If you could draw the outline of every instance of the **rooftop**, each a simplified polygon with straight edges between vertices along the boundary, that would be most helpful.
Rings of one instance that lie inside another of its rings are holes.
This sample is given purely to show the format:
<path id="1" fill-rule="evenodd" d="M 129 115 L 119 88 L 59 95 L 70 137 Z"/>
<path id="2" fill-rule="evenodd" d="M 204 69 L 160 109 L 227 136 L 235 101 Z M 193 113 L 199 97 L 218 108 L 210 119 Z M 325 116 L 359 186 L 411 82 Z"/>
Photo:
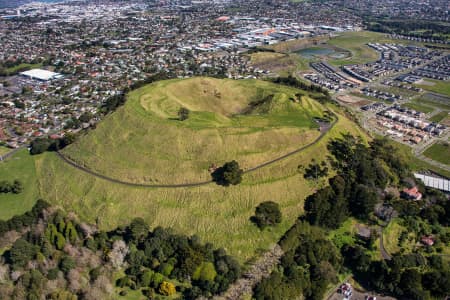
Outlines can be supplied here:
<path id="1" fill-rule="evenodd" d="M 46 81 L 61 77 L 62 77 L 62 75 L 58 73 L 52 72 L 47 70 L 39 69 L 31 69 L 33 70 L 25 71 L 20 73 L 21 75 L 29 77 L 33 79 L 37 79 L 39 80 Z"/>

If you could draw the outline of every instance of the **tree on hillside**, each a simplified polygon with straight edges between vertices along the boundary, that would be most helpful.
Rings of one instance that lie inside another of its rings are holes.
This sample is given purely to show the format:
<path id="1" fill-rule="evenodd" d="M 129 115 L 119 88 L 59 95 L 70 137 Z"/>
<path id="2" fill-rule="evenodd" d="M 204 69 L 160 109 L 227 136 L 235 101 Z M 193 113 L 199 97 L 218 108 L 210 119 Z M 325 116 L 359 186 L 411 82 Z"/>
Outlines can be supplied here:
<path id="1" fill-rule="evenodd" d="M 242 177 L 243 171 L 244 170 L 240 169 L 239 163 L 237 161 L 233 160 L 233 161 L 225 163 L 222 167 L 217 168 L 211 175 L 212 175 L 213 179 L 217 184 L 227 186 L 232 185 L 236 185 L 242 182 Z"/>
<path id="2" fill-rule="evenodd" d="M 129 227 L 129 236 L 131 240 L 135 240 L 136 241 L 148 235 L 149 228 L 148 224 L 141 218 L 137 217 L 132 220 Z"/>
<path id="3" fill-rule="evenodd" d="M 310 180 L 317 180 L 320 178 L 328 176 L 328 169 L 327 165 L 325 161 L 323 161 L 319 164 L 315 159 L 312 159 L 312 161 L 304 171 L 304 178 Z"/>
<path id="4" fill-rule="evenodd" d="M 255 211 L 255 215 L 251 217 L 251 221 L 257 225 L 260 229 L 264 229 L 268 226 L 273 226 L 280 223 L 282 219 L 282 215 L 278 203 L 271 201 L 261 202 L 256 208 Z"/>
<path id="5" fill-rule="evenodd" d="M 190 112 L 187 108 L 183 107 L 181 107 L 178 112 L 178 117 L 180 121 L 183 121 L 188 119 L 189 117 Z"/>

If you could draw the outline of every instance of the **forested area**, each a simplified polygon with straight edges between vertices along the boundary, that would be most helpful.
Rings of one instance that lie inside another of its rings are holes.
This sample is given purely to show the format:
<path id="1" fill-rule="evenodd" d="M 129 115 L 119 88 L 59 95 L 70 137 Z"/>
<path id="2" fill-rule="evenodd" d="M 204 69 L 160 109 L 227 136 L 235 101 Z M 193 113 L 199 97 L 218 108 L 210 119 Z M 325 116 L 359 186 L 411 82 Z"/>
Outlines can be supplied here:
<path id="1" fill-rule="evenodd" d="M 375 19 L 369 18 L 365 22 L 368 30 L 378 32 L 389 33 L 393 33 L 410 36 L 422 38 L 431 38 L 437 40 L 441 40 L 445 41 L 448 40 L 448 34 L 450 34 L 450 24 L 444 22 L 425 20 L 421 20 L 401 19 L 397 20 L 387 19 Z"/>
<path id="2" fill-rule="evenodd" d="M 80 222 L 74 214 L 68 214 L 51 207 L 45 201 L 39 200 L 31 211 L 7 221 L 0 221 L 0 249 L 4 249 L 0 258 L 0 299 L 67 299 L 108 299 L 119 292 L 123 297 L 130 291 L 137 290 L 150 299 L 158 299 L 164 296 L 174 296 L 186 299 L 195 299 L 201 296 L 209 296 L 220 293 L 239 277 L 241 272 L 240 265 L 222 249 L 214 249 L 213 245 L 201 242 L 198 237 L 179 235 L 171 230 L 158 227 L 151 231 L 145 221 L 139 218 L 133 219 L 129 225 L 121 227 L 109 232 L 99 230 L 96 226 Z"/>
<path id="3" fill-rule="evenodd" d="M 306 91 L 311 92 L 310 97 L 322 103 L 331 101 L 331 98 L 327 89 L 322 87 L 318 85 L 306 83 L 290 75 L 286 77 L 277 77 L 270 80 L 276 84 L 280 84 L 296 88 L 302 90 Z"/>
<path id="4" fill-rule="evenodd" d="M 350 135 L 343 135 L 343 138 L 334 139 L 327 145 L 332 156 L 328 159 L 336 175 L 329 179 L 329 185 L 318 190 L 305 200 L 305 212 L 279 242 L 285 253 L 277 270 L 255 288 L 255 299 L 293 299 L 301 295 L 308 299 L 321 299 L 332 284 L 337 284 L 337 275 L 351 272 L 362 285 L 370 290 L 392 295 L 402 299 L 430 299 L 434 297 L 442 297 L 450 293 L 450 265 L 448 259 L 438 253 L 450 245 L 450 232 L 448 228 L 450 217 L 450 202 L 444 194 L 435 190 L 429 190 L 414 180 L 407 165 L 389 142 L 385 139 L 375 139 L 367 145 Z M 403 250 L 393 256 L 391 260 L 385 260 L 373 256 L 375 232 L 367 239 L 347 239 L 338 243 L 328 237 L 329 233 L 341 227 L 349 217 L 374 227 L 385 222 L 376 216 L 377 207 L 389 207 L 407 229 L 399 239 L 413 238 L 407 234 L 414 232 L 416 237 L 424 236 L 434 236 L 434 248 L 427 246 L 416 247 L 411 251 Z M 425 197 L 419 201 L 406 200 L 392 194 L 392 190 L 417 185 Z"/>

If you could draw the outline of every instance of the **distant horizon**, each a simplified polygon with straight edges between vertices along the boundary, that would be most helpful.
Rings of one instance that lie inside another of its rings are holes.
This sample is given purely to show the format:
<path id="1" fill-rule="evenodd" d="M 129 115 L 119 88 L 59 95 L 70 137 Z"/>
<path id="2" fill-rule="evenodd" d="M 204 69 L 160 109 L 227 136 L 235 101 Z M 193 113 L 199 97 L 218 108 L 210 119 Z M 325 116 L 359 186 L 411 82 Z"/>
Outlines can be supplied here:
<path id="1" fill-rule="evenodd" d="M 0 9 L 12 8 L 16 8 L 22 5 L 34 2 L 49 3 L 63 2 L 68 0 L 12 0 L 14 1 L 8 0 L 0 0 Z"/>

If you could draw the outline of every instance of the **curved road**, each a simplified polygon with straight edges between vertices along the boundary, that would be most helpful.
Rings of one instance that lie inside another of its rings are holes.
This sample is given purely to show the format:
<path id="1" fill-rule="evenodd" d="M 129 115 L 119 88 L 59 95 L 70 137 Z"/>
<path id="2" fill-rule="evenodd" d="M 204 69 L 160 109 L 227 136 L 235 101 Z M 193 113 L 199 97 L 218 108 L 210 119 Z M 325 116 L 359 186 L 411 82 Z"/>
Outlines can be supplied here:
<path id="1" fill-rule="evenodd" d="M 380 225 L 378 229 L 378 230 L 380 241 L 379 240 L 380 251 L 381 255 L 384 260 L 391 260 L 392 256 L 388 253 L 384 246 L 383 235 L 383 229 Z"/>
<path id="2" fill-rule="evenodd" d="M 0 154 L 0 161 L 3 161 L 10 157 L 18 151 L 22 149 L 22 147 L 14 149 L 13 150 L 1 156 Z"/>
<path id="3" fill-rule="evenodd" d="M 196 187 L 206 185 L 214 182 L 212 179 L 207 181 L 193 183 L 173 184 L 146 184 L 127 182 L 112 178 L 102 174 L 98 173 L 80 165 L 75 162 L 62 154 L 62 153 L 58 151 L 57 154 L 63 161 L 72 166 L 84 172 L 101 179 L 114 183 L 135 187 L 158 188 L 173 188 Z M 339 119 L 337 115 L 333 112 L 331 112 L 334 117 L 333 122 L 324 128 L 318 138 L 317 138 L 312 142 L 295 150 L 275 159 L 269 161 L 248 169 L 244 171 L 244 174 L 250 173 L 264 167 L 272 164 L 296 154 L 303 151 L 316 144 L 323 139 L 326 134 L 333 128 Z"/>

